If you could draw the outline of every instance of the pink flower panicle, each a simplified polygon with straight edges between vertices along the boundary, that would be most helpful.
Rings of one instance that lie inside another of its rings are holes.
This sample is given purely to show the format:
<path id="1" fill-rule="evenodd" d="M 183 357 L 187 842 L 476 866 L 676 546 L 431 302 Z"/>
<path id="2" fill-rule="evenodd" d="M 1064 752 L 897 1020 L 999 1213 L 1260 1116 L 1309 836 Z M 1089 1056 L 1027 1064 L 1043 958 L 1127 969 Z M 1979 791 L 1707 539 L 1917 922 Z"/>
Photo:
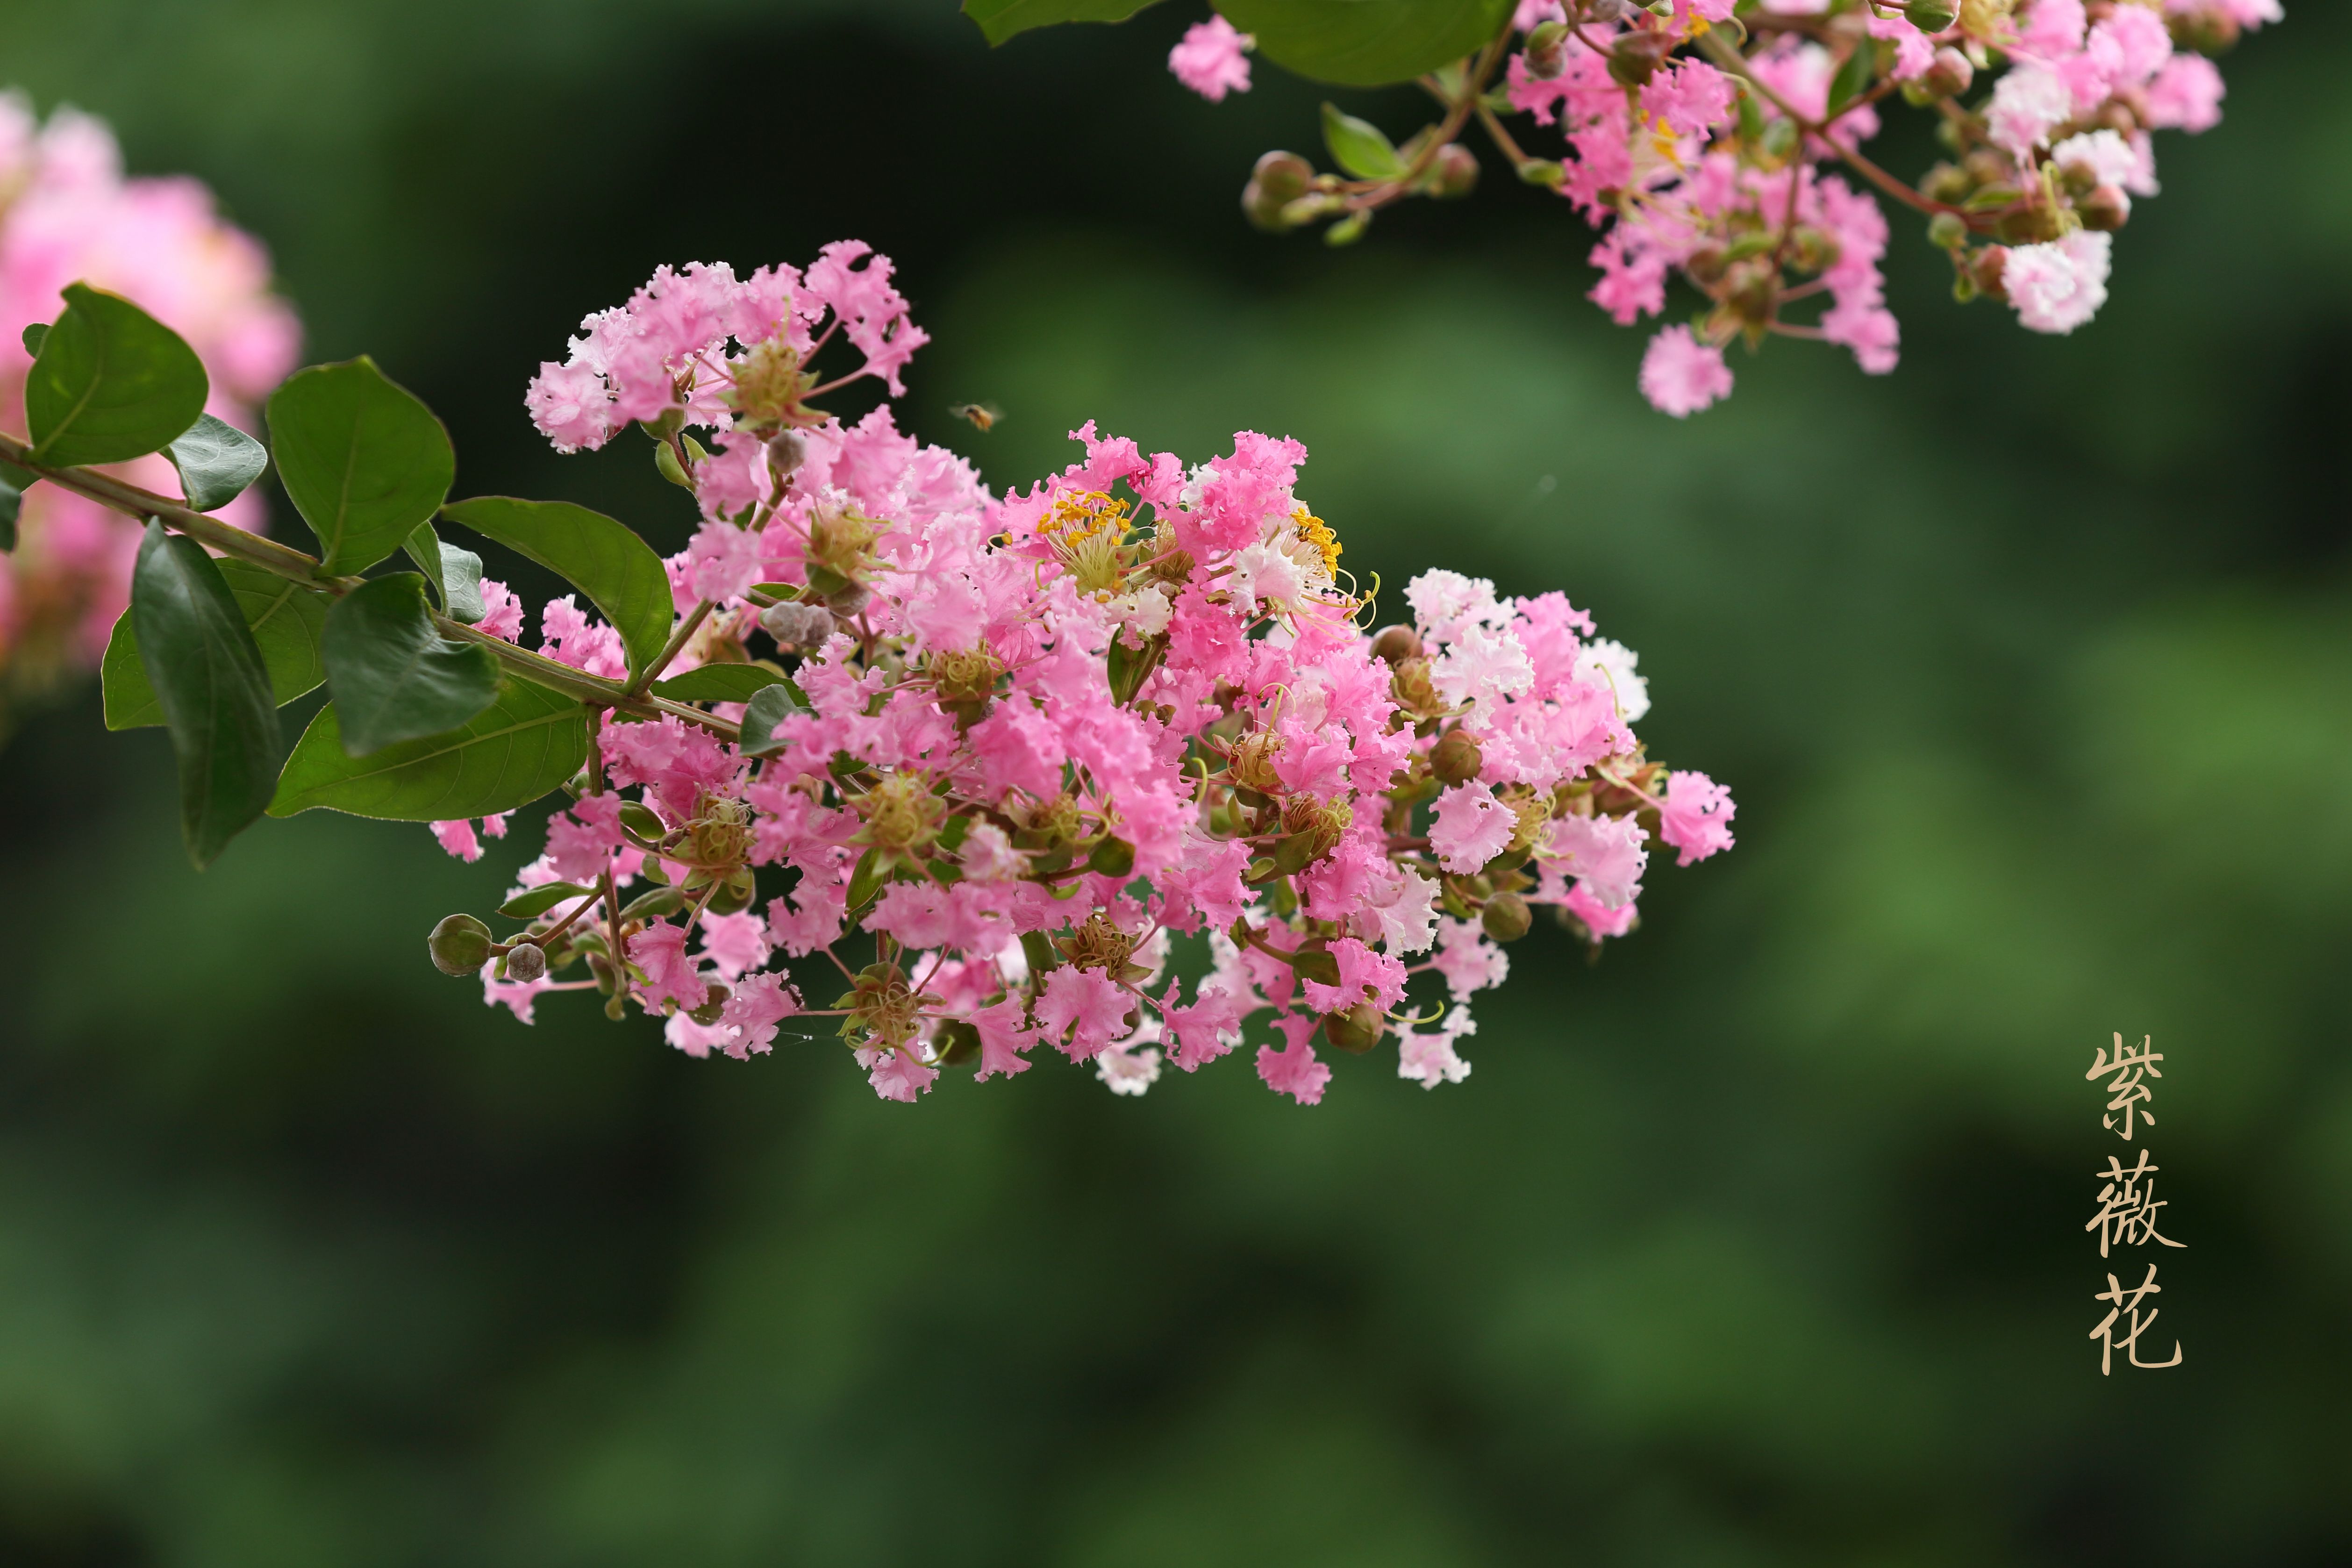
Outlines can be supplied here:
<path id="1" fill-rule="evenodd" d="M 212 386 L 208 413 L 251 430 L 258 401 L 294 366 L 301 332 L 291 308 L 271 291 L 268 257 L 254 237 L 219 219 L 209 190 L 190 177 L 125 177 L 114 137 L 101 121 L 62 108 L 41 123 L 22 94 L 0 90 L 0 426 L 25 430 L 24 384 L 33 359 L 20 341 L 26 325 L 53 322 L 63 309 L 61 289 L 78 279 L 124 295 L 181 335 L 203 360 Z M 13 690 L 38 691 L 70 672 L 96 665 L 128 601 L 130 574 L 141 534 L 116 512 L 54 485 L 42 484 L 24 495 L 15 551 L 0 555 L 0 702 Z M 129 482 L 176 498 L 181 485 L 169 459 L 157 454 L 108 469 Z M 258 528 L 266 516 L 258 492 L 247 491 L 213 514 L 241 528 Z"/>
<path id="2" fill-rule="evenodd" d="M 2156 195 L 2154 132 L 2206 130 L 2219 122 L 2224 84 L 2210 58 L 2247 30 L 2282 20 L 2280 0 L 2029 0 L 1919 12 L 1950 25 L 1928 33 L 1900 11 L 1811 0 L 1765 0 L 1738 46 L 1726 42 L 1732 0 L 1678 0 L 1670 7 L 1520 0 L 1513 22 L 1522 37 L 1498 84 L 1509 108 L 1554 131 L 1562 144 L 1557 164 L 1529 157 L 1516 137 L 1496 140 L 1528 178 L 1552 186 L 1600 232 L 1588 258 L 1599 273 L 1587 296 L 1622 326 L 1669 310 L 1669 279 L 1678 276 L 1704 299 L 1696 317 L 1654 336 L 1638 374 L 1641 391 L 1658 410 L 1684 419 L 1729 395 L 1733 378 L 1721 352 L 1737 338 L 1753 351 L 1774 333 L 1816 339 L 1847 349 L 1866 374 L 1889 374 L 1900 360 L 1900 326 L 1885 303 L 1886 216 L 1868 185 L 1896 181 L 1860 152 L 1897 102 L 1937 110 L 1952 153 L 1902 195 L 1931 215 L 1928 237 L 1951 257 L 1958 297 L 2006 300 L 2029 330 L 2063 334 L 2091 320 L 2106 296 L 2112 235 L 2130 218 L 2133 198 Z M 1446 146 L 1398 178 L 1339 184 L 1289 154 L 1267 153 L 1243 201 L 1255 222 L 1276 230 L 1334 218 L 1333 242 L 1353 238 L 1380 206 L 1411 195 L 1462 195 L 1478 167 L 1464 148 Z M 1198 91 L 1222 97 L 1213 60 L 1245 69 L 1223 20 L 1194 27 L 1171 64 Z"/>
<path id="3" fill-rule="evenodd" d="M 589 791 L 555 816 L 514 894 L 562 882 L 612 895 L 562 894 L 528 923 L 551 966 L 528 983 L 487 971 L 488 998 L 525 1016 L 549 990 L 594 989 L 663 1017 L 670 1043 L 691 1055 L 751 1056 L 825 1019 L 883 1100 L 915 1101 L 960 1065 L 985 1082 L 1066 1058 L 1124 1096 L 1242 1048 L 1272 1089 L 1310 1105 L 1328 1089 L 1336 1059 L 1394 1038 L 1400 1076 L 1426 1086 L 1461 1081 L 1471 996 L 1502 982 L 1532 905 L 1591 943 L 1630 931 L 1653 839 L 1695 858 L 1728 847 L 1729 796 L 1701 774 L 1664 772 L 1632 732 L 1650 700 L 1635 658 L 1559 593 L 1509 598 L 1487 581 L 1434 570 L 1406 589 L 1412 621 L 1366 634 L 1336 534 L 1297 493 L 1304 447 L 1249 431 L 1202 465 L 1080 427 L 1081 459 L 1026 489 L 993 496 L 959 458 L 899 434 L 887 405 L 857 422 L 773 420 L 740 367 L 780 345 L 802 356 L 824 310 L 898 343 L 905 327 L 886 259 L 838 246 L 810 270 L 666 269 L 622 311 L 595 316 L 573 359 L 602 382 L 605 413 L 555 417 L 556 366 L 534 384 L 533 410 L 559 447 L 591 446 L 633 417 L 667 443 L 682 421 L 705 425 L 726 454 L 793 432 L 790 462 L 763 460 L 748 481 L 717 458 L 688 472 L 707 522 L 670 567 L 679 613 L 701 616 L 678 663 L 764 664 L 794 695 L 759 756 L 675 715 L 601 726 Z M 566 596 L 537 611 L 544 650 L 593 673 L 625 674 L 618 637 Z M 787 966 L 814 958 L 835 980 L 803 1002 Z M 530 618 L 507 589 L 485 584 L 505 637 Z M 482 852 L 472 823 L 434 825 L 452 854 Z M 622 969 L 615 970 L 610 908 L 626 902 Z M 831 277 L 863 258 L 861 286 Z"/>

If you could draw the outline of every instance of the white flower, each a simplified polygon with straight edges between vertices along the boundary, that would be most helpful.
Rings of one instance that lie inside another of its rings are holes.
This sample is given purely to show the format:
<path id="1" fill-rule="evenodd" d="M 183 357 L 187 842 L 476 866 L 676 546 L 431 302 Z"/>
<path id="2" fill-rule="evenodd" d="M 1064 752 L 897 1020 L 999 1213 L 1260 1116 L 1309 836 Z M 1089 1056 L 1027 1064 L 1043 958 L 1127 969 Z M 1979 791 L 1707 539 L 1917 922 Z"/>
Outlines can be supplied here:
<path id="1" fill-rule="evenodd" d="M 2029 61 L 2013 67 L 1998 83 L 1986 116 L 1990 140 L 2023 163 L 2030 159 L 2033 148 L 2053 130 L 2074 118 L 2073 92 L 2054 71 Z"/>
<path id="2" fill-rule="evenodd" d="M 1645 679 L 1635 673 L 1639 656 L 1613 639 L 1596 639 L 1584 647 L 1579 665 L 1580 671 L 1594 674 L 1612 689 L 1620 716 L 1628 723 L 1639 721 L 1651 707 Z"/>
<path id="3" fill-rule="evenodd" d="M 2104 232 L 2079 230 L 2054 242 L 2010 248 L 2003 271 L 2003 286 L 2024 327 L 2038 331 L 2064 334 L 2089 321 L 2106 300 L 2113 237 Z"/>

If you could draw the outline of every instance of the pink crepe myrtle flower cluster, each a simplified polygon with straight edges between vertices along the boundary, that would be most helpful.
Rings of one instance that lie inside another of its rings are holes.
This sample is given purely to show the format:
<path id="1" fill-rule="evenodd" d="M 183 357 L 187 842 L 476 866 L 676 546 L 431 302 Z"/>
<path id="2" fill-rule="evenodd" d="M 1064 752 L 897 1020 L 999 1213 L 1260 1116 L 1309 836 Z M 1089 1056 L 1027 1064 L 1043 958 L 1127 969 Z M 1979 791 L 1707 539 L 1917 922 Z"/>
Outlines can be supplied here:
<path id="1" fill-rule="evenodd" d="M 1628 931 L 1655 846 L 1689 864 L 1731 847 L 1732 800 L 1719 784 L 1648 760 L 1632 729 L 1650 703 L 1637 659 L 1559 593 L 1507 597 L 1491 582 L 1435 570 L 1406 590 L 1412 618 L 1370 634 L 1338 537 L 1297 493 L 1303 446 L 1249 431 L 1199 465 L 1082 426 L 1083 458 L 1028 489 L 992 495 L 961 458 L 899 433 L 886 404 L 856 422 L 780 416 L 761 378 L 780 362 L 804 377 L 814 321 L 890 321 L 859 348 L 921 342 L 894 295 L 845 296 L 812 269 L 666 271 L 573 353 L 603 391 L 551 365 L 530 388 L 530 411 L 559 446 L 589 447 L 636 420 L 695 492 L 706 522 L 670 568 L 685 639 L 677 667 L 764 662 L 791 697 L 763 737 L 663 718 L 600 724 L 583 776 L 513 894 L 558 893 L 529 923 L 530 973 L 495 958 L 483 971 L 488 998 L 529 1020 L 541 994 L 590 989 L 665 1017 L 668 1041 L 693 1056 L 766 1053 L 783 1029 L 828 1019 L 881 1098 L 911 1102 L 959 1065 L 985 1081 L 1063 1055 L 1124 1095 L 1245 1047 L 1272 1089 L 1316 1104 L 1340 1054 L 1363 1055 L 1393 1037 L 1399 1076 L 1428 1087 L 1463 1079 L 1471 996 L 1500 983 L 1538 906 L 1592 944 Z M 582 668 L 621 656 L 608 631 L 562 600 L 538 612 L 541 650 Z M 508 589 L 483 584 L 492 631 L 518 638 L 529 618 Z M 682 421 L 709 426 L 725 457 L 679 463 Z M 473 824 L 434 825 L 451 853 L 481 852 Z M 739 448 L 759 454 L 753 489 L 730 463 Z"/>
<path id="2" fill-rule="evenodd" d="M 24 384 L 34 357 L 21 341 L 25 328 L 58 318 L 62 288 L 79 279 L 123 295 L 179 332 L 202 358 L 211 381 L 210 414 L 251 430 L 257 404 L 295 364 L 299 326 L 289 305 L 271 292 L 268 257 L 252 237 L 220 220 L 206 187 L 189 177 L 125 177 L 115 139 L 102 121 L 70 109 L 58 109 L 43 124 L 21 93 L 0 91 L 0 426 L 25 429 Z M 57 486 L 40 485 L 24 494 L 16 550 L 0 556 L 0 690 L 27 699 L 96 664 L 124 606 L 140 534 L 98 503 Z M 167 458 L 148 457 L 109 470 L 143 487 L 176 497 L 179 481 Z M 220 510 L 222 520 L 252 530 L 264 521 L 260 496 L 249 490 Z"/>
<path id="3" fill-rule="evenodd" d="M 1327 121 L 1350 126 L 1353 148 L 1334 138 L 1333 152 L 1356 178 L 1319 174 L 1292 153 L 1266 153 L 1244 195 L 1244 212 L 1270 230 L 1331 219 L 1328 241 L 1354 241 L 1377 209 L 1405 195 L 1461 195 L 1475 182 L 1476 162 L 1452 140 L 1475 114 L 1524 179 L 1555 189 L 1601 234 L 1589 258 L 1601 273 L 1588 296 L 1622 326 L 1668 311 L 1668 281 L 1678 276 L 1705 300 L 1692 321 L 1659 331 L 1644 355 L 1639 384 L 1654 407 L 1682 418 L 1727 396 L 1734 382 L 1724 348 L 1780 335 L 1839 344 L 1873 375 L 1895 368 L 1901 338 L 1881 273 L 1890 229 L 1871 186 L 1926 216 L 1929 241 L 1949 255 L 1961 302 L 1981 296 L 2007 303 L 2028 330 L 2065 334 L 2091 321 L 2106 299 L 2115 241 L 2137 199 L 2157 194 L 2154 132 L 2203 132 L 2220 121 L 2223 82 L 2210 57 L 2283 15 L 2278 0 L 1687 0 L 1647 8 L 1627 0 L 1520 0 L 1508 32 L 1448 79 L 1423 78 L 1454 112 L 1391 151 L 1399 174 L 1367 162 L 1361 144 L 1378 130 L 1327 109 Z M 1946 156 L 1913 185 L 1889 174 L 1863 152 L 1896 100 L 1934 112 Z M 1206 61 L 1241 58 L 1202 25 L 1171 60 L 1181 79 L 1213 99 L 1247 83 L 1208 74 Z M 1502 122 L 1504 112 L 1525 113 L 1565 143 L 1559 160 L 1530 155 Z"/>

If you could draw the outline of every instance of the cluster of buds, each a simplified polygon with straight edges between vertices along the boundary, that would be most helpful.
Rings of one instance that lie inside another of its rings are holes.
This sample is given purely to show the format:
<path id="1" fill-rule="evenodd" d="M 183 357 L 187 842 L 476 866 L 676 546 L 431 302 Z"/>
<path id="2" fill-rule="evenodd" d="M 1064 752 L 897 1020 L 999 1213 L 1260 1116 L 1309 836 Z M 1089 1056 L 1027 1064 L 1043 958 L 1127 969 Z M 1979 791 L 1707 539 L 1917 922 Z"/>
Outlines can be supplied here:
<path id="1" fill-rule="evenodd" d="M 1457 140 L 1475 119 L 1524 181 L 1558 191 L 1603 236 L 1590 258 L 1602 275 L 1589 295 L 1622 325 L 1666 310 L 1668 278 L 1678 275 L 1705 300 L 1697 315 L 1654 336 L 1640 374 L 1643 393 L 1664 412 L 1685 417 L 1731 391 L 1725 346 L 1782 335 L 1843 345 L 1871 374 L 1895 368 L 1900 338 L 1879 269 L 1889 230 L 1870 186 L 1924 217 L 1928 239 L 1953 259 L 1956 299 L 2006 301 L 2028 329 L 2063 334 L 2089 321 L 2106 299 L 2114 233 L 2157 187 L 2152 132 L 2217 124 L 2223 84 L 2210 57 L 2282 13 L 2277 0 L 1521 0 L 1509 24 L 1479 52 L 1418 79 L 1440 105 L 1440 117 L 1401 142 L 1327 103 L 1322 125 L 1337 174 L 1286 151 L 1261 157 L 1242 199 L 1251 221 L 1272 231 L 1323 223 L 1329 243 L 1356 241 L 1380 209 L 1406 197 L 1467 195 L 1478 164 Z M 1880 110 L 1896 100 L 1932 114 L 1948 156 L 1914 184 L 1888 173 L 1861 150 L 1881 129 Z M 1204 24 L 1171 64 L 1188 84 L 1246 89 L 1247 69 L 1217 68 L 1219 47 L 1238 61 L 1247 36 Z M 1529 153 L 1504 121 L 1517 114 L 1557 131 L 1566 146 L 1559 159 Z"/>
<path id="2" fill-rule="evenodd" d="M 540 995 L 577 989 L 663 1016 L 668 1040 L 693 1055 L 765 1052 L 789 1020 L 830 1019 L 880 1096 L 910 1101 L 959 1064 L 981 1079 L 1024 1072 L 1040 1047 L 1091 1067 L 1117 1092 L 1141 1093 L 1169 1062 L 1189 1072 L 1247 1042 L 1269 1087 L 1314 1104 L 1332 1074 L 1321 1050 L 1360 1056 L 1392 1039 L 1400 1075 L 1428 1086 L 1461 1079 L 1471 995 L 1499 982 L 1538 908 L 1593 945 L 1627 932 L 1654 843 L 1690 862 L 1730 847 L 1731 802 L 1720 785 L 1648 760 L 1631 729 L 1649 702 L 1634 658 L 1557 593 L 1511 599 L 1486 581 L 1433 571 L 1407 588 L 1411 619 L 1368 632 L 1375 597 L 1341 566 L 1341 541 L 1297 493 L 1301 446 L 1244 431 L 1229 454 L 1195 466 L 1082 427 L 1083 460 L 1025 490 L 993 496 L 958 457 L 899 435 L 886 406 L 856 424 L 801 422 L 790 466 L 773 462 L 766 403 L 735 380 L 772 376 L 775 344 L 823 310 L 787 269 L 737 285 L 722 268 L 660 276 L 629 310 L 698 326 L 657 355 L 606 353 L 545 368 L 528 402 L 559 444 L 587 445 L 634 418 L 674 460 L 690 428 L 707 429 L 718 452 L 679 466 L 707 521 L 669 570 L 679 617 L 655 689 L 709 702 L 649 717 L 612 714 L 501 913 L 520 928 L 504 940 L 467 915 L 436 930 L 433 956 L 529 1020 Z M 913 334 L 901 305 L 871 294 L 833 310 L 895 314 L 866 333 L 886 346 Z M 576 661 L 597 645 L 567 605 L 546 651 Z M 495 632 L 519 635 L 520 605 L 486 583 Z M 446 847 L 479 854 L 473 823 L 436 824 Z M 801 992 L 815 964 L 837 973 L 813 1007 Z"/>

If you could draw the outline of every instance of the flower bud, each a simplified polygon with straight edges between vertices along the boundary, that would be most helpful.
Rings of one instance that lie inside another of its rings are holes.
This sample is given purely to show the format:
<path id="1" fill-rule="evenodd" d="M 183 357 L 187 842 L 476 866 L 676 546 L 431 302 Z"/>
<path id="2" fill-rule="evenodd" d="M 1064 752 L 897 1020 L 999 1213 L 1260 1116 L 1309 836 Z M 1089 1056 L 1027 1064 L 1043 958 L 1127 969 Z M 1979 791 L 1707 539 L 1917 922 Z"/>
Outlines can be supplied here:
<path id="1" fill-rule="evenodd" d="M 543 950 L 535 943 L 525 941 L 513 945 L 506 955 L 505 978 L 511 982 L 529 984 L 543 977 L 548 968 Z"/>
<path id="2" fill-rule="evenodd" d="M 1088 869 L 1095 873 L 1114 878 L 1125 878 L 1132 873 L 1135 861 L 1135 849 L 1133 845 L 1116 837 L 1105 837 L 1095 845 L 1087 858 Z"/>
<path id="3" fill-rule="evenodd" d="M 2113 185 L 2104 184 L 2095 188 L 2076 203 L 2076 211 L 2088 229 L 2105 232 L 2121 228 L 2128 219 L 2131 208 L 2130 199 L 2126 193 Z"/>
<path id="4" fill-rule="evenodd" d="M 1928 241 L 1937 248 L 1948 251 L 1958 250 L 1966 244 L 1969 231 L 1964 219 L 1954 213 L 1938 213 L 1931 219 L 1927 228 Z"/>
<path id="5" fill-rule="evenodd" d="M 1295 153 L 1278 150 L 1265 153 L 1257 161 L 1253 173 L 1253 184 L 1259 187 L 1273 206 L 1277 207 L 1306 194 L 1314 177 L 1313 166 L 1304 158 Z"/>
<path id="6" fill-rule="evenodd" d="M 1371 651 L 1374 657 L 1393 667 L 1420 654 L 1422 642 L 1414 628 L 1402 625 L 1391 625 L 1381 629 L 1374 637 Z"/>
<path id="7" fill-rule="evenodd" d="M 1932 99 L 1948 99 L 1966 93 L 1973 83 L 1974 68 L 1972 62 L 1958 49 L 1945 46 L 1936 52 L 1929 68 L 1921 79 L 1921 85 Z"/>
<path id="8" fill-rule="evenodd" d="M 1940 33 L 1951 27 L 1957 18 L 1958 7 L 1955 0 L 1909 0 L 1904 15 L 1921 32 L 1931 34 Z"/>
<path id="9" fill-rule="evenodd" d="M 1483 753 L 1476 742 L 1464 731 L 1456 729 L 1446 733 L 1433 749 L 1430 757 L 1432 770 L 1437 778 L 1448 784 L 1465 784 L 1475 778 L 1483 766 Z"/>
<path id="10" fill-rule="evenodd" d="M 1565 22 L 1554 18 L 1541 23 L 1526 37 L 1523 57 L 1528 76 L 1537 79 L 1549 80 L 1558 79 L 1566 69 L 1566 47 L 1570 31 Z"/>
<path id="11" fill-rule="evenodd" d="M 709 912 L 721 915 L 738 913 L 749 907 L 756 896 L 756 883 L 751 872 L 747 868 L 738 872 L 722 883 L 711 898 L 707 907 Z"/>
<path id="12" fill-rule="evenodd" d="M 1664 34 L 1643 31 L 1626 34 L 1620 37 L 1612 48 L 1608 68 L 1610 77 L 1622 86 L 1637 89 L 1649 81 L 1671 45 Z"/>
<path id="13" fill-rule="evenodd" d="M 1327 1041 L 1336 1048 L 1350 1054 L 1360 1055 L 1370 1050 L 1381 1037 L 1385 1021 L 1380 1009 L 1369 1003 L 1361 1003 L 1342 1012 L 1334 1012 L 1324 1016 L 1323 1029 Z"/>
<path id="14" fill-rule="evenodd" d="M 729 988 L 722 984 L 712 983 L 707 988 L 705 1003 L 688 1011 L 688 1016 L 696 1023 L 708 1026 L 719 1024 L 730 994 Z"/>
<path id="15" fill-rule="evenodd" d="M 1259 182 L 1254 179 L 1245 184 L 1241 198 L 1243 214 L 1252 226 L 1266 233 L 1283 233 L 1294 226 L 1286 212 L 1288 203 L 1269 195 Z"/>
<path id="16" fill-rule="evenodd" d="M 477 973 L 490 956 L 491 936 L 487 925 L 473 916 L 460 913 L 447 916 L 436 925 L 427 941 L 433 963 L 443 973 L 457 977 Z"/>
<path id="17" fill-rule="evenodd" d="M 780 644 L 793 647 L 814 647 L 821 645 L 835 627 L 833 614 L 823 606 L 798 602 L 785 602 L 768 607 L 759 617 L 760 626 Z"/>
<path id="18" fill-rule="evenodd" d="M 676 448 L 670 441 L 662 440 L 656 443 L 656 458 L 657 470 L 665 479 L 681 488 L 693 490 L 693 481 L 687 474 L 678 458 Z"/>
<path id="19" fill-rule="evenodd" d="M 1969 264 L 1969 276 L 1979 292 L 1986 297 L 2003 301 L 2007 299 L 2004 278 L 2008 249 L 2000 246 L 1990 246 L 1978 252 Z"/>
<path id="20" fill-rule="evenodd" d="M 2210 3 L 2192 10 L 2172 10 L 2167 18 L 2177 47 L 2210 56 L 2226 52 L 2238 43 L 2242 28 L 2235 16 L 2219 4 Z"/>
<path id="21" fill-rule="evenodd" d="M 1499 892 L 1487 899 L 1481 912 L 1481 925 L 1486 935 L 1500 942 L 1515 942 L 1528 934 L 1531 924 L 1531 912 L 1524 898 L 1517 892 Z"/>
<path id="22" fill-rule="evenodd" d="M 807 452 L 806 440 L 799 430 L 786 429 L 769 438 L 766 445 L 771 472 L 779 479 L 787 479 L 799 469 L 805 459 Z"/>
<path id="23" fill-rule="evenodd" d="M 1477 159 L 1468 149 L 1457 143 L 1448 143 L 1438 150 L 1433 166 L 1434 180 L 1433 195 L 1444 200 L 1468 196 L 1476 185 L 1480 170 Z"/>
<path id="24" fill-rule="evenodd" d="M 1565 184 L 1567 171 L 1558 160 L 1530 159 L 1518 163 L 1516 173 L 1524 183 L 1556 190 Z"/>
<path id="25" fill-rule="evenodd" d="M 1977 182 L 1968 171 L 1947 161 L 1934 165 L 1921 182 L 1920 190 L 1933 201 L 1956 205 L 1967 200 L 1976 188 Z"/>

